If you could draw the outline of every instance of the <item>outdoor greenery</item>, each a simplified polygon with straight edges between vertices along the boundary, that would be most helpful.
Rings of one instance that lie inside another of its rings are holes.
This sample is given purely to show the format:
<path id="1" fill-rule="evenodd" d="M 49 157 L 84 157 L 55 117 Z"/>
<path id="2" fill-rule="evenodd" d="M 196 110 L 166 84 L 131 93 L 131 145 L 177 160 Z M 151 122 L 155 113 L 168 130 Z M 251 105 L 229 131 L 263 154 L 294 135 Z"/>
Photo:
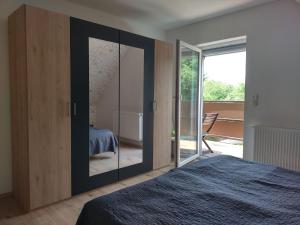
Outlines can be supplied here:
<path id="1" fill-rule="evenodd" d="M 181 65 L 181 90 L 182 100 L 188 101 L 192 99 L 190 98 L 195 95 L 193 94 L 198 91 L 198 84 L 197 86 L 198 80 L 198 76 L 197 78 L 198 73 L 194 71 L 198 71 L 198 66 L 197 59 L 188 57 L 183 59 Z"/>
<path id="2" fill-rule="evenodd" d="M 218 81 L 210 80 L 206 79 L 208 80 L 204 80 L 204 94 L 203 92 L 204 101 L 244 101 L 245 86 L 244 82 L 237 85 L 233 85 L 224 83 Z"/>
<path id="3" fill-rule="evenodd" d="M 213 80 L 209 80 L 204 73 L 204 91 L 203 93 L 204 101 L 244 101 L 245 85 L 246 84 L 242 83 L 235 85 L 228 84 Z M 197 86 L 198 79 L 197 78 L 198 73 L 195 71 L 198 71 L 198 66 L 197 59 L 191 58 L 190 57 L 182 60 L 181 69 L 181 88 L 182 100 L 186 101 L 190 101 L 192 96 L 194 96 L 194 93 L 198 91 Z"/>

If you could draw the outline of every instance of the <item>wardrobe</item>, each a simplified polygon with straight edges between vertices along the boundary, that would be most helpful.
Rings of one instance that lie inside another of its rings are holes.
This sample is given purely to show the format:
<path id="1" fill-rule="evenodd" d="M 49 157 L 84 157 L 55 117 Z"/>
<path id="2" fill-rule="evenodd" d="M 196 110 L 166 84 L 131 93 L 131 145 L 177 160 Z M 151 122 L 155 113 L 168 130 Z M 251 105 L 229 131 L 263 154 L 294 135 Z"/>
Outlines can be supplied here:
<path id="1" fill-rule="evenodd" d="M 13 186 L 13 195 L 25 210 L 30 210 L 68 198 L 76 194 L 132 176 L 169 165 L 171 161 L 172 97 L 173 59 L 173 46 L 168 43 L 97 24 L 27 5 L 23 5 L 8 18 L 11 96 Z"/>

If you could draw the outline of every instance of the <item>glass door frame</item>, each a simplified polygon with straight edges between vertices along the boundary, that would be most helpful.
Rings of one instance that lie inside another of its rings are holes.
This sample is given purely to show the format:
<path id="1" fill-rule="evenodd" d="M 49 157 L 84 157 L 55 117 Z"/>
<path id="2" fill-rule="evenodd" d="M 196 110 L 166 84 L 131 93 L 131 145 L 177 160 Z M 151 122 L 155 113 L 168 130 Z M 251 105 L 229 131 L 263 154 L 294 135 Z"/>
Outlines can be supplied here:
<path id="1" fill-rule="evenodd" d="M 202 153 L 202 122 L 203 100 L 203 78 L 202 61 L 203 63 L 202 54 L 202 50 L 192 45 L 187 43 L 180 40 L 176 40 L 176 96 L 175 111 L 175 115 L 176 149 L 176 167 L 180 167 L 194 160 L 199 157 Z M 198 59 L 199 64 L 198 67 L 198 98 L 197 129 L 197 145 L 196 147 L 197 153 L 181 162 L 180 159 L 180 127 L 181 101 L 181 47 L 187 48 L 198 53 L 199 58 Z"/>

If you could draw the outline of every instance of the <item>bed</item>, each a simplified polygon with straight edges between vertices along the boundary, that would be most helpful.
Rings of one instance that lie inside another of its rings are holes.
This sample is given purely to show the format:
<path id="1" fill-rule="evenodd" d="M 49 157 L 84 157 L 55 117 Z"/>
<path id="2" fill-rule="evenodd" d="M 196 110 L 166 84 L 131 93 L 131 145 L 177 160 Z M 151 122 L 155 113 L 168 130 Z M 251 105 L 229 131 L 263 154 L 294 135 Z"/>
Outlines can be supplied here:
<path id="1" fill-rule="evenodd" d="M 111 131 L 107 129 L 99 129 L 92 127 L 90 127 L 89 130 L 89 155 L 91 156 L 105 152 L 116 152 L 116 149 L 118 144 L 117 140 L 112 131 Z"/>
<path id="2" fill-rule="evenodd" d="M 294 172 L 274 166 L 251 162 L 228 156 L 217 156 L 194 162 L 181 168 L 172 170 L 164 175 L 134 186 L 94 199 L 85 205 L 77 221 L 77 225 L 178 225 L 240 225 L 244 224 L 259 225 L 300 225 L 300 173 Z"/>

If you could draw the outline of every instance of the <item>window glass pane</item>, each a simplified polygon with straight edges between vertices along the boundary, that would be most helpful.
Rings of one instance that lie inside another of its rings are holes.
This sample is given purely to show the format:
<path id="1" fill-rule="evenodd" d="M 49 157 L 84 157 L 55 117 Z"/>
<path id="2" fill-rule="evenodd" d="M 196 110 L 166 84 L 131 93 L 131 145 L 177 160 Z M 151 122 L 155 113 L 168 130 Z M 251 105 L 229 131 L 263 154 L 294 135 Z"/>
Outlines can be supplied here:
<path id="1" fill-rule="evenodd" d="M 187 159 L 193 156 L 198 154 L 198 118 L 199 86 L 199 53 L 195 51 L 185 47 L 181 47 L 180 84 L 180 123 L 180 138 L 179 142 L 180 154 L 180 163 Z"/>

